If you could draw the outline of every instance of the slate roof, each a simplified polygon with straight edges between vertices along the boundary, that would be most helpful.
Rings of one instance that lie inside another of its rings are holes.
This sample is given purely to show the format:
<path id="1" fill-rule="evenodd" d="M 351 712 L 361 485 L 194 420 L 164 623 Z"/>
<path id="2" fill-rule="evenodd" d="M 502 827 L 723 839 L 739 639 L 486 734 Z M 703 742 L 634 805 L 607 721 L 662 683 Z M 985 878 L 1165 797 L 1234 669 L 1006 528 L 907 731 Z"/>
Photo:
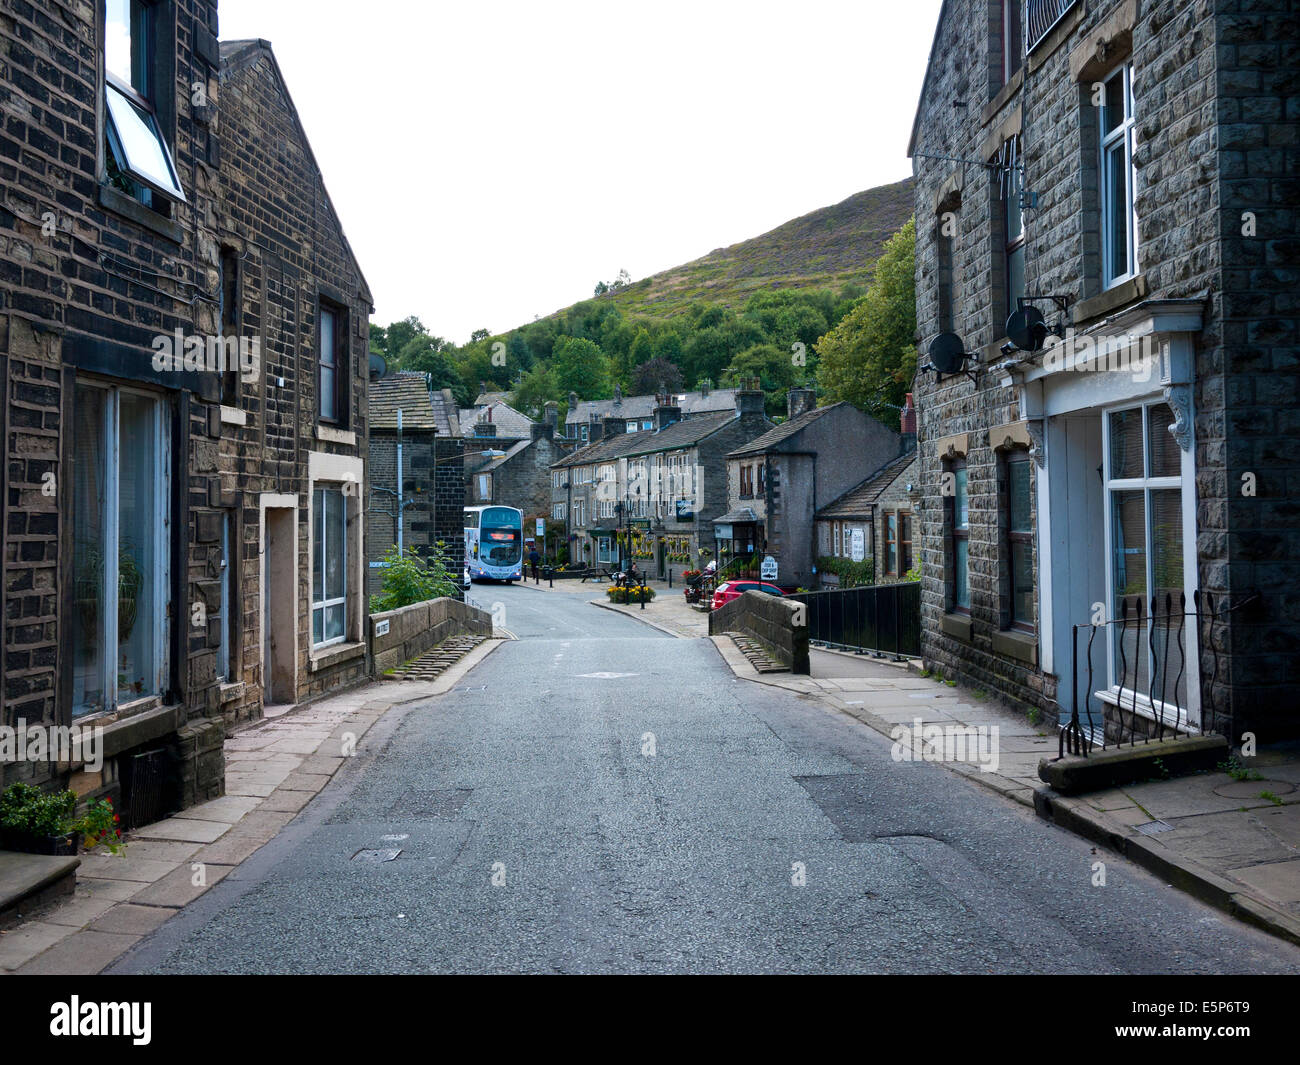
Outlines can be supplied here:
<path id="1" fill-rule="evenodd" d="M 822 519 L 871 518 L 874 505 L 884 491 L 908 471 L 917 459 L 917 450 L 911 449 L 879 469 L 859 484 L 828 504 L 816 513 L 815 518 Z"/>
<path id="2" fill-rule="evenodd" d="M 657 404 L 656 395 L 626 396 L 618 400 L 580 401 L 567 413 L 565 425 L 586 424 L 594 418 L 600 422 L 607 416 L 643 419 L 651 418 Z M 734 412 L 737 388 L 711 389 L 706 396 L 699 391 L 673 393 L 684 417 L 705 413 L 725 411 Z"/>
<path id="3" fill-rule="evenodd" d="M 692 446 L 736 419 L 734 411 L 728 410 L 694 416 L 674 423 L 661 430 L 618 434 L 579 449 L 552 467 L 573 467 L 599 462 L 607 462 L 619 457 L 647 454 Z"/>
<path id="4" fill-rule="evenodd" d="M 828 413 L 849 404 L 838 402 L 828 406 L 815 408 L 783 423 L 740 448 L 729 453 L 727 457 L 732 458 L 758 454 L 776 450 L 780 444 L 796 435 L 808 426 Z"/>
<path id="5" fill-rule="evenodd" d="M 372 430 L 397 430 L 397 410 L 402 409 L 404 431 L 435 431 L 439 435 L 460 436 L 456 405 L 448 390 L 429 392 L 425 373 L 411 371 L 398 371 L 370 381 L 368 388 L 369 425 Z"/>
<path id="6" fill-rule="evenodd" d="M 474 437 L 474 425 L 490 411 L 490 419 L 496 426 L 496 437 L 502 439 L 523 439 L 531 437 L 531 426 L 535 423 L 529 418 L 500 400 L 494 400 L 489 403 L 459 411 L 459 422 L 462 436 Z"/>

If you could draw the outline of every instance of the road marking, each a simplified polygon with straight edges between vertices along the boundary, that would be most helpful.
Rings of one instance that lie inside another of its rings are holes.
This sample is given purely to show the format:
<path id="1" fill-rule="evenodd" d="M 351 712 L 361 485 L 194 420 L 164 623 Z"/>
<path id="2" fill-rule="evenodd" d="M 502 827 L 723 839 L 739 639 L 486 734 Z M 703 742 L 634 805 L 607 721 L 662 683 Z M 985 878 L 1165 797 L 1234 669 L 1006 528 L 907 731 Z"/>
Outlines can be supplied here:
<path id="1" fill-rule="evenodd" d="M 597 679 L 618 679 L 638 676 L 641 674 L 633 673 L 605 672 L 595 672 L 586 674 L 574 675 L 578 677 Z"/>

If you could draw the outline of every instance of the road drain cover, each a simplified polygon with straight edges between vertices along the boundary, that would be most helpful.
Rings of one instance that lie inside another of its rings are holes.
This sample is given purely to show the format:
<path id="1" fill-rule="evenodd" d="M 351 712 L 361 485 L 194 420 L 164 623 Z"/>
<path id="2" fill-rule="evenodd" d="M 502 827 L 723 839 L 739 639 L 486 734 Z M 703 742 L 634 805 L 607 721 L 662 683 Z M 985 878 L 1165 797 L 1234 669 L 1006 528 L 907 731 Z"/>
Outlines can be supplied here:
<path id="1" fill-rule="evenodd" d="M 401 852 L 401 848 L 390 848 L 386 849 L 362 849 L 352 856 L 353 861 L 376 863 L 394 860 Z"/>
<path id="2" fill-rule="evenodd" d="M 1135 826 L 1138 834 L 1151 835 L 1172 830 L 1174 826 L 1160 820 L 1155 820 Z"/>

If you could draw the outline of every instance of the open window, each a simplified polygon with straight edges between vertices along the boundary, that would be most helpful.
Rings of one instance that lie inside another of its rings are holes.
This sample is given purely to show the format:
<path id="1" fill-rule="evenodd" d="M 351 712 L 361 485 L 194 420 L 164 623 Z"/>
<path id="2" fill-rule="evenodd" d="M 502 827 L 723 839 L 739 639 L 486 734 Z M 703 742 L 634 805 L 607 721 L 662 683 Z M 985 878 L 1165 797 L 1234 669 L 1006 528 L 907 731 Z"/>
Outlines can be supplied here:
<path id="1" fill-rule="evenodd" d="M 160 95 L 173 92 L 169 80 L 160 76 L 159 46 L 164 35 L 161 17 L 165 5 L 144 0 L 104 0 L 105 158 L 109 183 L 148 207 L 159 209 L 167 200 L 186 201 L 160 119 Z"/>

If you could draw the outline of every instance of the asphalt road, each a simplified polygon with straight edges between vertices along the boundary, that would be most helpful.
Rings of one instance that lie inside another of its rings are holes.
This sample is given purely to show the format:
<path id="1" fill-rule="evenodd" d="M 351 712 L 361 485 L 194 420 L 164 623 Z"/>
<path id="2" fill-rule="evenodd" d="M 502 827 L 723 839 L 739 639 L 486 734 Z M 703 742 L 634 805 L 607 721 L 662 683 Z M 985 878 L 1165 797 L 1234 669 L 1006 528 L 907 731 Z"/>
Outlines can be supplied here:
<path id="1" fill-rule="evenodd" d="M 893 762 L 888 741 L 855 721 L 785 692 L 735 679 L 708 640 L 679 640 L 579 599 L 517 588 L 475 586 L 482 605 L 504 604 L 504 625 L 520 638 L 498 648 L 448 695 L 390 712 L 365 736 L 364 749 L 279 837 L 123 958 L 111 971 L 177 973 L 419 972 L 754 972 L 1134 973 L 1300 972 L 1300 951 L 1207 908 L 1124 861 L 1035 818 L 1030 811 L 933 764 Z M 356 860 L 366 850 L 401 850 L 393 861 Z M 1106 862 L 1106 886 L 1093 886 L 1098 860 Z"/>

